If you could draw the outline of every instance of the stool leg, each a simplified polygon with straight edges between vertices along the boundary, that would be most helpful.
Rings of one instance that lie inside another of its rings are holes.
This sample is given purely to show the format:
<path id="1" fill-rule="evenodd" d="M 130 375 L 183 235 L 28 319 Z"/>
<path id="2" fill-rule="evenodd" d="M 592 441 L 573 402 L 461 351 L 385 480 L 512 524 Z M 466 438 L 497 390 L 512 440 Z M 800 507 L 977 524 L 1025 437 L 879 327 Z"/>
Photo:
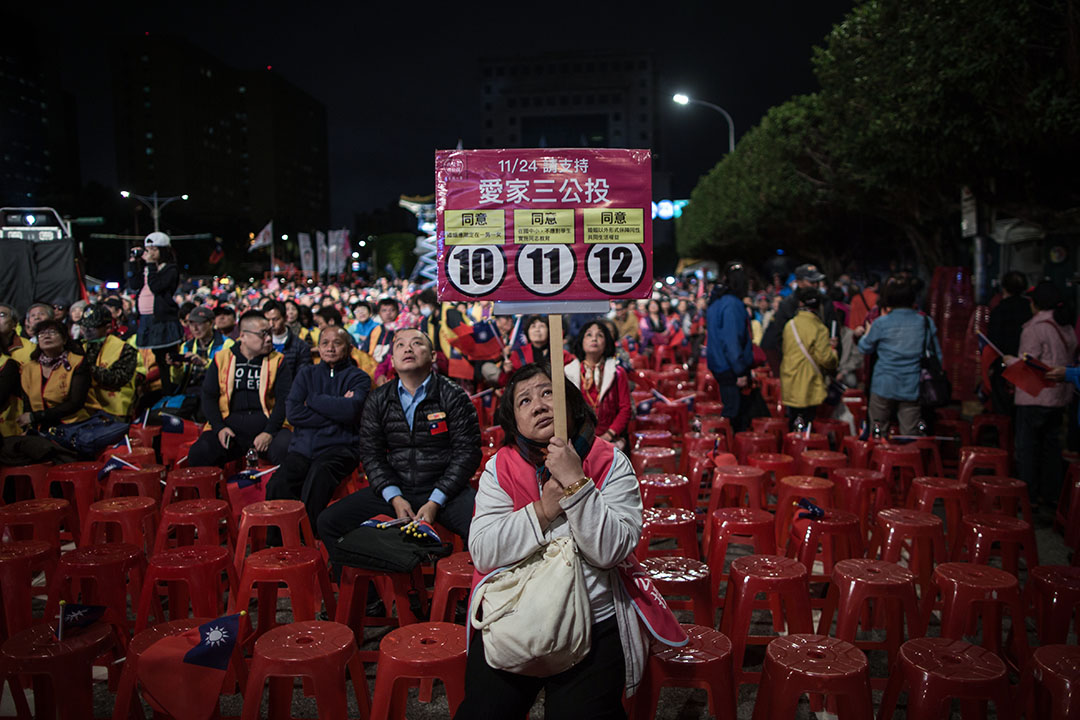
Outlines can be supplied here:
<path id="1" fill-rule="evenodd" d="M 319 718 L 329 720 L 346 720 L 348 707 L 347 701 L 346 678 L 345 667 L 339 673 L 335 673 L 333 678 L 314 676 L 314 690 Z"/>
<path id="2" fill-rule="evenodd" d="M 371 699 L 363 665 L 357 651 L 348 662 L 348 669 L 359 710 L 359 714 L 360 720 L 368 720 L 371 716 Z"/>
<path id="3" fill-rule="evenodd" d="M 291 708 L 293 696 L 293 678 L 270 676 L 268 680 L 269 686 L 269 697 L 268 720 L 291 720 Z"/>

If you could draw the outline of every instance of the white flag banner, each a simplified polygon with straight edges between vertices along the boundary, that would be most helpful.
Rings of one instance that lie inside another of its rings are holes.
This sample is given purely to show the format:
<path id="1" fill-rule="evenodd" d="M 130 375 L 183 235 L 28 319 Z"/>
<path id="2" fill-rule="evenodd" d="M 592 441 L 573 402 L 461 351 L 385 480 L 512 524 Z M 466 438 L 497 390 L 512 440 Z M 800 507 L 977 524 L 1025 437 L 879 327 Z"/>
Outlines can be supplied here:
<path id="1" fill-rule="evenodd" d="M 273 240 L 273 225 L 272 220 L 254 237 L 248 249 L 249 252 L 265 247 L 271 247 Z"/>
<path id="2" fill-rule="evenodd" d="M 315 263 L 311 241 L 310 233 L 304 233 L 298 233 L 298 244 L 300 253 L 301 269 L 305 275 L 310 275 L 314 273 L 315 269 Z"/>
<path id="3" fill-rule="evenodd" d="M 337 236 L 339 231 L 333 230 L 328 230 L 328 243 L 327 247 L 328 261 L 328 271 L 330 275 L 335 275 L 341 272 L 341 267 L 340 246 Z"/>
<path id="4" fill-rule="evenodd" d="M 348 229 L 343 228 L 339 232 L 340 251 L 342 260 L 342 265 L 341 272 L 345 272 L 349 266 L 351 258 L 351 251 L 350 238 Z"/>
<path id="5" fill-rule="evenodd" d="M 328 272 L 328 257 L 326 235 L 323 231 L 316 231 L 317 270 L 320 275 Z"/>

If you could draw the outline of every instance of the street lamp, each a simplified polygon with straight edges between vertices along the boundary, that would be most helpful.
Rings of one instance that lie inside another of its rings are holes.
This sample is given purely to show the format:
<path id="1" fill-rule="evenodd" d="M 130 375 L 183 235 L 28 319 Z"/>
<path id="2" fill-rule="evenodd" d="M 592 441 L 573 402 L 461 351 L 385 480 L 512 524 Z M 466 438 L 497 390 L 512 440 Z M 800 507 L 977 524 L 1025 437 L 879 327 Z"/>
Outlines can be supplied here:
<path id="1" fill-rule="evenodd" d="M 675 93 L 672 98 L 674 102 L 681 105 L 695 104 L 708 107 L 722 114 L 725 118 L 728 124 L 729 153 L 733 152 L 735 147 L 734 124 L 731 115 L 723 108 L 715 104 L 705 101 L 692 98 L 683 93 Z"/>
<path id="2" fill-rule="evenodd" d="M 170 203 L 177 200 L 188 200 L 190 195 L 186 194 L 161 198 L 160 199 L 156 190 L 151 196 L 139 195 L 123 189 L 119 194 L 125 199 L 133 197 L 141 202 L 151 210 L 155 232 L 159 231 L 159 220 L 161 210 Z"/>

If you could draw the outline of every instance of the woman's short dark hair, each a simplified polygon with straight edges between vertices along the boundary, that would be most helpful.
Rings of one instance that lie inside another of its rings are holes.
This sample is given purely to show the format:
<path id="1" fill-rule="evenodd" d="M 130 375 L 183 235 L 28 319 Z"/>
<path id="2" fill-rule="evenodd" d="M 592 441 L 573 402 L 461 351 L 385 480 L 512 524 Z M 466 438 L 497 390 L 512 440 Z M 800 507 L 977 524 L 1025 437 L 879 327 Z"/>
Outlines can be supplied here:
<path id="1" fill-rule="evenodd" d="M 34 331 L 35 335 L 40 334 L 43 330 L 50 329 L 57 331 L 65 342 L 70 338 L 69 332 L 66 324 L 61 321 L 51 317 L 40 322 L 35 326 Z"/>
<path id="2" fill-rule="evenodd" d="M 895 278 L 889 280 L 886 284 L 883 293 L 883 305 L 887 308 L 910 308 L 914 307 L 916 300 L 917 292 L 915 287 L 911 281 L 905 278 Z"/>
<path id="3" fill-rule="evenodd" d="M 303 327 L 311 328 L 314 323 L 314 314 L 309 306 L 297 304 L 298 315 L 300 324 Z"/>
<path id="4" fill-rule="evenodd" d="M 749 283 L 745 267 L 743 262 L 738 260 L 733 260 L 725 265 L 724 276 L 724 283 L 731 294 L 740 299 L 747 295 Z"/>
<path id="5" fill-rule="evenodd" d="M 526 364 L 510 376 L 495 414 L 495 421 L 504 430 L 504 445 L 511 446 L 516 445 L 518 434 L 515 412 L 515 391 L 518 384 L 538 375 L 543 375 L 550 380 L 551 374 L 550 366 L 547 362 Z M 595 414 L 588 406 L 580 390 L 568 379 L 564 377 L 568 418 L 568 432 L 572 439 L 586 422 L 595 425 L 596 419 Z"/>
<path id="6" fill-rule="evenodd" d="M 815 310 L 820 307 L 822 295 L 817 287 L 808 287 L 804 288 L 799 288 L 795 291 L 796 299 L 800 305 L 808 309 Z"/>
<path id="7" fill-rule="evenodd" d="M 180 305 L 179 312 L 179 317 L 181 320 L 186 319 L 189 314 L 197 306 L 194 302 L 186 301 Z"/>
<path id="8" fill-rule="evenodd" d="M 572 353 L 580 360 L 584 360 L 585 354 L 583 347 L 583 341 L 586 334 L 589 329 L 594 326 L 599 327 L 604 337 L 605 344 L 602 357 L 606 359 L 615 356 L 615 340 L 607 326 L 600 319 L 595 319 L 586 323 L 575 338 L 572 348 Z"/>
<path id="9" fill-rule="evenodd" d="M 1017 271 L 1010 271 L 1003 277 L 1001 285 L 1004 290 L 1013 296 L 1022 295 L 1028 287 L 1027 277 L 1022 273 Z"/>
<path id="10" fill-rule="evenodd" d="M 535 322 L 540 322 L 548 326 L 548 318 L 544 315 L 534 314 L 536 315 L 530 315 L 525 317 L 522 324 L 523 331 L 527 339 L 528 337 L 528 331 Z"/>
<path id="11" fill-rule="evenodd" d="M 320 317 L 329 325 L 343 325 L 343 320 L 341 314 L 334 306 L 324 306 L 314 313 L 314 314 Z"/>

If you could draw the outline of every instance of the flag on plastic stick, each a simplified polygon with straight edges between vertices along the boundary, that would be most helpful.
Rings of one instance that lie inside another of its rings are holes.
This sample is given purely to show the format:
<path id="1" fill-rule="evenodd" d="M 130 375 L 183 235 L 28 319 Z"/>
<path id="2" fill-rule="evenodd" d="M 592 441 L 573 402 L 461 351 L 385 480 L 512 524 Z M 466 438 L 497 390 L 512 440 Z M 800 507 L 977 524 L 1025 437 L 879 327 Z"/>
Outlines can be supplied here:
<path id="1" fill-rule="evenodd" d="M 996 362 L 1002 358 L 1003 354 L 997 346 L 989 340 L 988 336 L 978 331 L 976 334 L 979 346 L 979 357 L 982 385 L 984 392 L 988 393 L 991 391 L 990 378 L 990 372 Z"/>
<path id="2" fill-rule="evenodd" d="M 184 421 L 180 418 L 170 414 L 164 413 L 160 413 L 160 417 L 162 422 L 162 431 L 165 432 L 175 434 L 180 434 L 184 432 Z"/>
<path id="3" fill-rule="evenodd" d="M 686 337 L 684 331 L 680 328 L 674 333 L 667 343 L 668 347 L 675 347 L 684 344 Z"/>
<path id="4" fill-rule="evenodd" d="M 60 601 L 59 606 L 60 610 L 57 619 L 57 625 L 54 629 L 54 634 L 59 641 L 71 633 L 90 626 L 100 620 L 105 615 L 106 606 L 77 604 Z"/>
<path id="5" fill-rule="evenodd" d="M 662 394 L 659 390 L 653 389 L 651 392 L 656 399 L 665 404 L 673 404 L 673 401 L 668 398 Z"/>
<path id="6" fill-rule="evenodd" d="M 1045 375 L 1046 370 L 1038 367 L 1024 360 L 1018 359 L 1007 366 L 1001 375 L 1016 387 L 1032 396 L 1036 396 L 1043 390 L 1054 386 L 1054 383 L 1047 381 Z"/>
<path id="7" fill-rule="evenodd" d="M 98 480 L 104 480 L 113 470 L 126 469 L 138 469 L 138 466 L 126 461 L 121 458 L 111 455 L 98 474 Z"/>
<path id="8" fill-rule="evenodd" d="M 248 252 L 252 252 L 258 249 L 271 246 L 273 241 L 273 221 L 271 220 L 264 227 L 254 238 L 249 245 Z"/>
<path id="9" fill-rule="evenodd" d="M 474 350 L 472 356 L 472 360 L 483 361 L 493 360 L 500 357 L 502 352 L 502 342 L 494 322 L 490 320 L 485 320 L 474 324 L 471 331 L 474 344 Z"/>
<path id="10" fill-rule="evenodd" d="M 523 315 L 518 315 L 512 330 L 510 337 L 510 350 L 512 351 L 525 343 L 526 339 L 522 330 Z"/>
<path id="11" fill-rule="evenodd" d="M 643 400 L 636 405 L 635 411 L 638 416 L 648 415 L 657 401 L 651 398 L 649 399 Z"/>
<path id="12" fill-rule="evenodd" d="M 137 667 L 137 674 L 148 701 L 173 717 L 194 720 L 208 720 L 218 707 L 219 696 L 240 635 L 240 619 L 244 612 L 218 618 L 180 634 L 162 638 L 141 653 Z"/>

